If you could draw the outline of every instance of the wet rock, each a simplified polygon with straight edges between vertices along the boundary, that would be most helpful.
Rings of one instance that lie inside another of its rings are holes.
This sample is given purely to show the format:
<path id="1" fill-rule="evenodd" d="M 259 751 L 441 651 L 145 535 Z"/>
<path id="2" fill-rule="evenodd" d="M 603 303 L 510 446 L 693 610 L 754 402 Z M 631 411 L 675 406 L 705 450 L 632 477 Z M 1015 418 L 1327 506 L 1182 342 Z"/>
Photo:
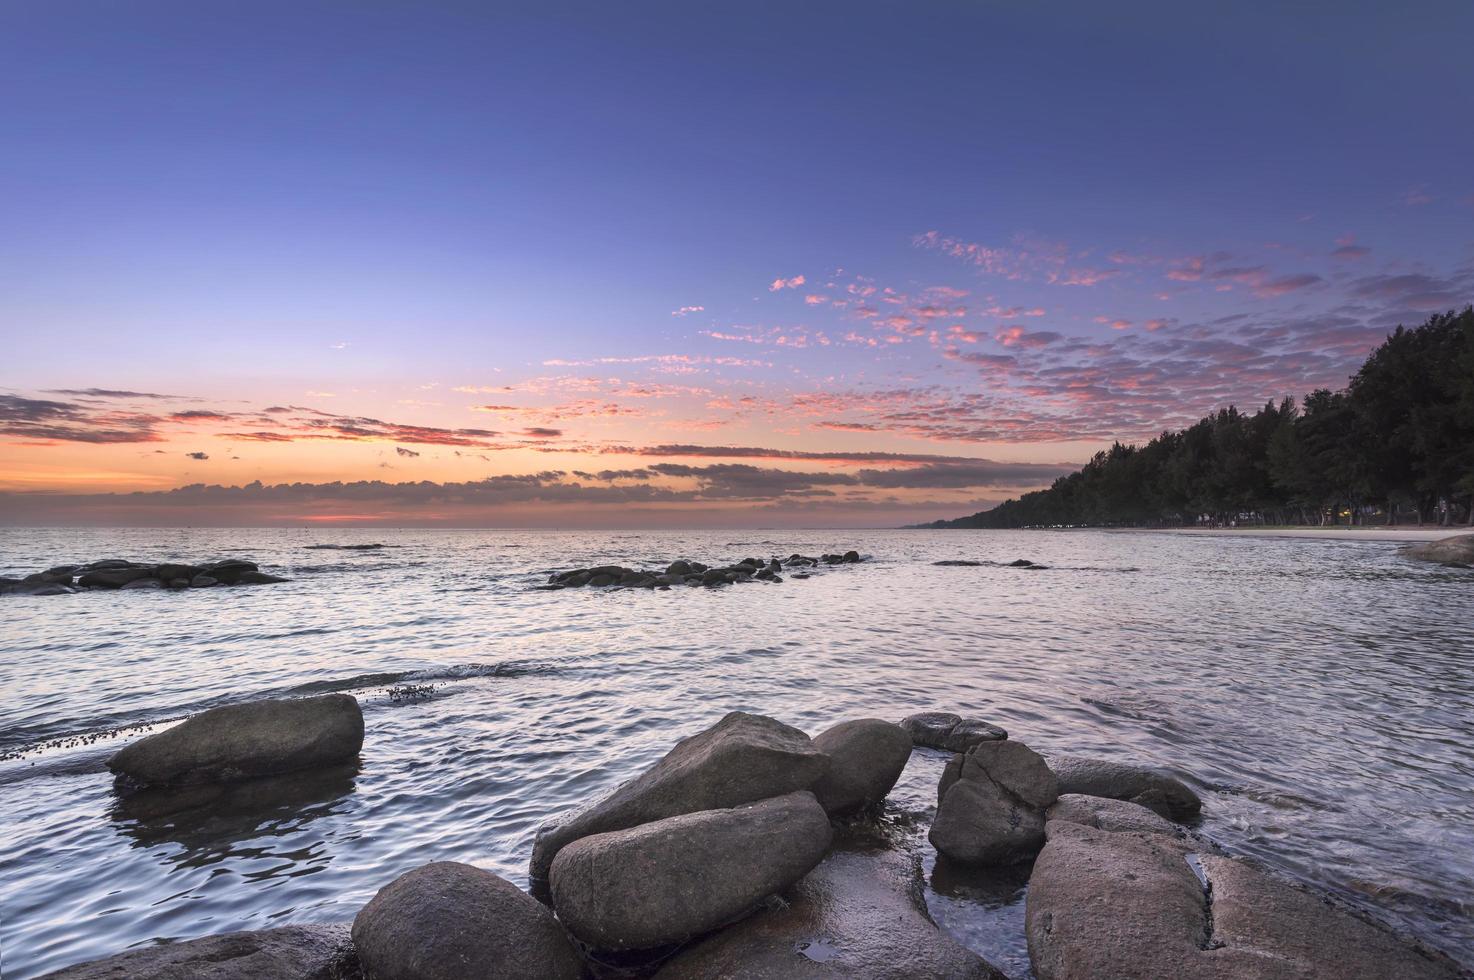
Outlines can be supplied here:
<path id="1" fill-rule="evenodd" d="M 711 728 L 681 741 L 651 768 L 580 811 L 538 829 L 529 866 L 534 896 L 545 897 L 548 872 L 559 850 L 582 837 L 619 830 L 685 813 L 728 808 L 809 788 L 826 772 L 830 761 L 803 732 L 764 716 L 733 711 Z"/>
<path id="2" fill-rule="evenodd" d="M 1004 729 L 977 719 L 964 719 L 955 714 L 944 712 L 923 712 L 904 717 L 899 724 L 911 735 L 915 745 L 935 748 L 955 752 L 965 752 L 981 742 L 1007 739 L 1007 733 Z"/>
<path id="3" fill-rule="evenodd" d="M 223 584 L 230 585 L 238 584 L 242 577 L 248 573 L 258 571 L 259 567 L 256 563 L 242 559 L 227 559 L 203 565 L 201 570 Z"/>
<path id="4" fill-rule="evenodd" d="M 1047 821 L 1062 820 L 1112 832 L 1130 831 L 1148 833 L 1162 833 L 1171 836 L 1180 836 L 1181 828 L 1148 808 L 1128 801 L 1078 794 L 1063 794 L 1046 812 Z"/>
<path id="5" fill-rule="evenodd" d="M 1178 778 L 1161 769 L 1106 760 L 1059 754 L 1050 754 L 1048 761 L 1058 780 L 1060 794 L 1080 794 L 1124 800 L 1139 804 L 1173 820 L 1190 820 L 1201 811 L 1201 799 Z"/>
<path id="6" fill-rule="evenodd" d="M 309 768 L 345 761 L 357 755 L 363 743 L 363 716 L 356 700 L 347 694 L 329 694 L 311 698 L 264 700 L 212 709 L 193 716 L 181 724 L 128 745 L 108 760 L 109 769 L 131 783 L 146 785 L 175 785 L 232 780 Z"/>
<path id="7" fill-rule="evenodd" d="M 146 578 L 150 575 L 148 568 L 136 567 L 112 567 L 86 571 L 78 580 L 79 585 L 90 588 L 118 589 L 134 581 Z"/>
<path id="8" fill-rule="evenodd" d="M 151 578 L 138 578 L 119 587 L 124 590 L 155 590 L 164 588 L 164 584 L 157 579 Z"/>
<path id="9" fill-rule="evenodd" d="M 830 758 L 828 770 L 813 786 L 813 792 L 826 811 L 833 814 L 849 813 L 884 799 L 899 778 L 913 749 L 910 735 L 898 725 L 878 719 L 860 719 L 837 724 L 814 738 L 812 744 Z"/>
<path id="10" fill-rule="evenodd" d="M 596 948 L 615 950 L 646 949 L 682 940 L 729 923 L 754 909 L 765 897 L 792 885 L 820 861 L 833 838 L 828 818 L 811 792 L 802 791 L 733 808 L 683 814 L 628 829 L 585 837 L 561 849 L 551 867 L 550 881 L 553 905 L 560 919 L 576 937 Z"/>
<path id="11" fill-rule="evenodd" d="M 613 575 L 605 573 L 598 573 L 590 576 L 587 584 L 592 587 L 606 587 L 614 584 L 616 580 Z"/>
<path id="12" fill-rule="evenodd" d="M 692 570 L 690 563 L 683 560 L 677 560 L 669 564 L 665 572 L 669 575 L 678 576 L 684 576 L 690 574 Z"/>
<path id="13" fill-rule="evenodd" d="M 583 975 L 583 962 L 560 922 L 543 906 L 508 881 L 482 869 L 456 862 L 436 862 L 411 870 L 381 889 L 355 917 L 351 934 L 367 975 L 375 980 L 575 980 Z"/>
<path id="14" fill-rule="evenodd" d="M 928 837 L 937 850 L 951 859 L 968 864 L 1004 864 L 1030 856 L 1044 843 L 1045 811 L 1058 797 L 1056 781 L 1042 757 L 1020 742 L 1006 740 L 981 743 L 965 755 L 955 758 L 944 773 L 939 790 L 939 809 Z"/>
<path id="15" fill-rule="evenodd" d="M 935 566 L 952 567 L 975 567 L 982 566 L 984 562 L 973 560 L 941 560 L 931 563 Z"/>
<path id="16" fill-rule="evenodd" d="M 201 572 L 200 568 L 192 565 L 173 563 L 165 563 L 154 567 L 153 574 L 158 578 L 165 581 L 182 578 L 188 580 Z"/>
<path id="17" fill-rule="evenodd" d="M 909 853 L 847 841 L 838 842 L 821 863 L 776 901 L 743 920 L 681 951 L 656 974 L 656 980 L 809 980 L 815 978 L 870 980 L 1004 980 L 1004 975 L 938 928 L 926 911 L 919 861 Z"/>
<path id="18" fill-rule="evenodd" d="M 861 559 L 857 551 L 851 550 L 844 553 L 842 557 L 843 561 L 847 563 L 858 563 Z"/>
<path id="19" fill-rule="evenodd" d="M 293 925 L 267 930 L 228 933 L 192 940 L 151 945 L 47 974 L 43 980 L 350 980 L 359 974 L 347 924 Z"/>
<path id="20" fill-rule="evenodd" d="M 1060 820 L 1049 822 L 1049 840 L 1032 869 L 1026 903 L 1026 930 L 1031 960 L 1038 980 L 1092 980 L 1103 977 L 1173 978 L 1177 980 L 1392 980 L 1458 977 L 1460 971 L 1444 957 L 1423 950 L 1301 888 L 1244 861 L 1197 850 L 1194 843 L 1155 833 L 1112 832 Z"/>
<path id="21" fill-rule="evenodd" d="M 1401 549 L 1400 553 L 1407 558 L 1418 560 L 1442 563 L 1474 564 L 1474 534 L 1463 534 L 1408 546 Z"/>
<path id="22" fill-rule="evenodd" d="M 255 570 L 246 570 L 237 575 L 236 584 L 270 584 L 283 583 L 291 581 L 284 577 L 277 576 Z"/>
<path id="23" fill-rule="evenodd" d="M 199 574 L 190 579 L 189 586 L 192 588 L 205 588 L 214 586 L 218 584 L 218 581 L 209 575 Z"/>

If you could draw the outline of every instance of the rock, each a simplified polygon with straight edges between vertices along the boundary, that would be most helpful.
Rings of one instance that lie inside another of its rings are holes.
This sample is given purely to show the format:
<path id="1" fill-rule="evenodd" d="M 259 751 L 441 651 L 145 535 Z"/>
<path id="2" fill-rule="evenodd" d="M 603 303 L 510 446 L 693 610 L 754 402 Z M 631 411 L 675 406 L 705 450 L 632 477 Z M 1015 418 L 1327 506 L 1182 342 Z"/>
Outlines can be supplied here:
<path id="1" fill-rule="evenodd" d="M 975 567 L 982 566 L 984 562 L 973 560 L 941 560 L 931 563 L 935 566 L 954 567 Z"/>
<path id="2" fill-rule="evenodd" d="M 910 735 L 898 725 L 878 719 L 861 719 L 837 724 L 814 738 L 812 744 L 830 758 L 828 770 L 811 788 L 826 812 L 834 814 L 848 813 L 883 800 L 899 778 L 913 749 Z"/>
<path id="3" fill-rule="evenodd" d="M 826 772 L 830 761 L 803 732 L 764 716 L 733 711 L 709 729 L 683 740 L 646 772 L 622 785 L 603 798 L 557 822 L 540 827 L 532 851 L 530 874 L 534 896 L 543 897 L 549 869 L 559 849 L 582 837 L 623 829 L 685 813 L 728 808 L 809 788 Z"/>
<path id="4" fill-rule="evenodd" d="M 120 588 L 136 580 L 147 578 L 149 574 L 149 569 L 138 567 L 127 567 L 123 568 L 106 568 L 84 572 L 77 581 L 79 585 L 90 588 Z"/>
<path id="5" fill-rule="evenodd" d="M 1111 832 L 1129 831 L 1166 834 L 1170 836 L 1181 836 L 1181 828 L 1144 806 L 1126 801 L 1080 794 L 1066 794 L 1060 796 L 1055 804 L 1048 808 L 1045 816 L 1048 821 L 1058 820 L 1071 822 Z"/>
<path id="6" fill-rule="evenodd" d="M 588 836 L 562 847 L 551 866 L 551 894 L 559 918 L 575 936 L 594 947 L 615 950 L 645 949 L 688 938 L 721 926 L 751 911 L 765 897 L 791 886 L 820 862 L 833 837 L 828 817 L 811 792 L 802 791 L 742 806 L 682 814 L 627 829 Z"/>
<path id="7" fill-rule="evenodd" d="M 613 575 L 605 573 L 599 573 L 591 576 L 588 580 L 588 585 L 592 587 L 605 587 L 614 584 L 616 580 Z"/>
<path id="8" fill-rule="evenodd" d="M 11 585 L 4 587 L 3 591 L 7 594 L 35 596 L 39 597 L 72 594 L 76 593 L 78 589 L 59 583 L 48 583 L 33 585 Z"/>
<path id="9" fill-rule="evenodd" d="M 120 587 L 124 590 L 151 590 L 162 589 L 165 584 L 154 578 L 140 578 L 129 582 Z"/>
<path id="10" fill-rule="evenodd" d="M 1402 547 L 1400 553 L 1405 557 L 1417 560 L 1444 563 L 1474 564 L 1474 534 L 1464 534 Z"/>
<path id="11" fill-rule="evenodd" d="M 1005 980 L 1002 974 L 941 930 L 931 920 L 926 910 L 919 862 L 913 855 L 841 840 L 815 869 L 782 895 L 783 901 L 771 903 L 751 916 L 677 953 L 655 976 L 657 980 L 804 980 L 827 978 L 852 980 Z"/>
<path id="12" fill-rule="evenodd" d="M 311 698 L 263 700 L 211 709 L 196 715 L 177 726 L 127 745 L 107 762 L 110 770 L 134 783 L 175 785 L 230 780 L 291 771 L 344 761 L 357 755 L 363 743 L 363 715 L 354 697 L 344 694 L 329 694 Z"/>
<path id="13" fill-rule="evenodd" d="M 351 980 L 359 975 L 347 924 L 293 925 L 258 931 L 234 932 L 181 942 L 167 942 L 130 950 L 116 955 L 47 974 L 43 980 Z"/>
<path id="14" fill-rule="evenodd" d="M 692 570 L 690 563 L 683 560 L 677 560 L 669 564 L 666 570 L 666 575 L 683 576 L 690 574 Z"/>
<path id="15" fill-rule="evenodd" d="M 1195 817 L 1201 810 L 1201 799 L 1180 780 L 1164 770 L 1112 761 L 1051 753 L 1048 762 L 1058 779 L 1060 794 L 1080 794 L 1124 800 L 1140 804 L 1170 819 L 1182 821 Z"/>
<path id="16" fill-rule="evenodd" d="M 547 909 L 511 883 L 487 871 L 457 862 L 434 862 L 409 871 L 381 889 L 358 914 L 352 925 L 352 938 L 367 975 L 376 980 L 551 980 L 576 980 L 583 975 L 583 961 L 562 926 Z"/>
<path id="17" fill-rule="evenodd" d="M 847 563 L 858 563 L 861 559 L 857 551 L 851 550 L 844 553 L 842 557 L 843 561 Z"/>
<path id="18" fill-rule="evenodd" d="M 154 567 L 153 575 L 163 581 L 168 581 L 180 578 L 189 580 L 202 571 L 199 567 L 190 565 L 174 563 L 165 563 Z"/>
<path id="19" fill-rule="evenodd" d="M 1007 733 L 1004 729 L 977 719 L 964 719 L 955 714 L 944 712 L 924 712 L 908 716 L 900 722 L 901 727 L 910 733 L 915 745 L 936 748 L 954 752 L 965 752 L 981 742 L 1007 739 Z"/>
<path id="20" fill-rule="evenodd" d="M 289 579 L 254 570 L 245 570 L 236 577 L 236 584 L 269 584 L 284 583 L 290 581 Z"/>
<path id="21" fill-rule="evenodd" d="M 218 580 L 210 576 L 202 574 L 197 574 L 190 580 L 189 585 L 192 588 L 202 588 L 214 586 L 218 584 Z"/>
<path id="22" fill-rule="evenodd" d="M 259 566 L 253 562 L 242 559 L 228 559 L 211 563 L 201 567 L 202 571 L 226 585 L 236 585 L 246 573 L 258 571 Z"/>
<path id="23" fill-rule="evenodd" d="M 1058 797 L 1055 779 L 1042 758 L 1019 741 L 983 742 L 948 766 L 940 785 L 938 810 L 928 837 L 939 852 L 954 860 L 970 864 L 1003 864 L 1030 856 L 1044 843 L 1045 811 Z"/>
<path id="24" fill-rule="evenodd" d="M 1193 843 L 1154 833 L 1112 832 L 1058 820 L 1050 822 L 1049 840 L 1032 869 L 1026 901 L 1026 930 L 1031 960 L 1038 980 L 1092 980 L 1103 977 L 1172 978 L 1176 980 L 1406 980 L 1458 977 L 1459 970 L 1445 958 L 1399 940 L 1390 933 L 1244 861 L 1196 851 Z"/>

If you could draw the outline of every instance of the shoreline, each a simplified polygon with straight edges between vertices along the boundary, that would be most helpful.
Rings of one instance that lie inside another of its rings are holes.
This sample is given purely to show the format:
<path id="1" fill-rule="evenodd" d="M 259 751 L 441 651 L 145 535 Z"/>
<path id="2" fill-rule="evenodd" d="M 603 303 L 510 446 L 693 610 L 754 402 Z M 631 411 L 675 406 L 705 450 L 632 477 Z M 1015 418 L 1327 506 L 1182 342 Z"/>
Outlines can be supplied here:
<path id="1" fill-rule="evenodd" d="M 1195 536 L 1240 536 L 1251 537 L 1418 542 L 1433 541 L 1474 532 L 1470 527 L 1461 525 L 1450 527 L 1369 527 L 1335 526 L 1216 528 L 1108 528 L 1090 529 L 1114 533 L 1153 533 Z"/>

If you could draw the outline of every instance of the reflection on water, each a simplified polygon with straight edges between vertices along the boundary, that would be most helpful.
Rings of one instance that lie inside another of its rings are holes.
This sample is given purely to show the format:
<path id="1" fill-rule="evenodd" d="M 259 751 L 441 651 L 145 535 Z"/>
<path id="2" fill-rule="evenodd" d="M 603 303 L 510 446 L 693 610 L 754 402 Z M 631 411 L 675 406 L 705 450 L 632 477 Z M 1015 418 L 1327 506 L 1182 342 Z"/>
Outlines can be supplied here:
<path id="1" fill-rule="evenodd" d="M 1474 946 L 1474 753 L 1467 719 L 1474 716 L 1474 573 L 1404 563 L 1389 543 L 1038 532 L 553 533 L 311 531 L 0 531 L 0 573 L 107 556 L 186 559 L 238 554 L 295 577 L 288 585 L 179 593 L 139 592 L 0 600 L 0 684 L 7 693 L 0 733 L 0 785 L 6 870 L 0 881 L 0 933 L 7 977 L 25 977 L 150 940 L 351 917 L 376 890 L 404 870 L 435 859 L 467 860 L 523 883 L 535 826 L 616 784 L 730 709 L 757 710 L 814 732 L 851 716 L 893 717 L 933 707 L 983 716 L 1038 748 L 1168 765 L 1206 798 L 1202 830 L 1236 853 L 1258 856 L 1460 956 Z M 352 690 L 364 705 L 367 731 L 359 768 L 200 791 L 118 798 L 102 760 L 142 726 L 245 697 Z M 922 844 L 931 910 L 943 925 L 1015 976 L 1027 972 L 1022 923 L 1026 867 L 982 876 L 939 863 L 924 840 L 944 755 L 918 750 L 888 804 L 887 820 Z M 628 565 L 853 548 L 876 560 L 777 585 L 662 592 L 534 591 L 549 570 L 613 560 Z M 395 684 L 433 684 L 429 699 L 395 703 L 384 691 Z M 379 543 L 392 549 L 308 549 L 308 545 Z M 1037 571 L 1006 566 L 1020 557 L 1051 567 Z M 934 566 L 961 558 L 995 564 Z"/>

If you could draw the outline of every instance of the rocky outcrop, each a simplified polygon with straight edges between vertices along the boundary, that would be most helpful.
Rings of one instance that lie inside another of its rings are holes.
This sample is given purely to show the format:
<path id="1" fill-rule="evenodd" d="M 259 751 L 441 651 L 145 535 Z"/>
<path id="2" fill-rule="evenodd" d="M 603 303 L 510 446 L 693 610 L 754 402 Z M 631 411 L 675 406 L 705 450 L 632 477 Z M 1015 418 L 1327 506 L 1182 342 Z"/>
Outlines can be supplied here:
<path id="1" fill-rule="evenodd" d="M 1044 842 L 1045 810 L 1058 799 L 1056 780 L 1042 758 L 1021 742 L 1007 740 L 981 743 L 966 754 L 955 757 L 944 772 L 939 788 L 939 806 L 928 838 L 939 852 L 952 859 L 966 864 L 1003 864 L 1031 856 Z"/>
<path id="2" fill-rule="evenodd" d="M 0 577 L 0 594 L 44 596 L 90 591 L 165 589 L 178 590 L 226 585 L 272 584 L 290 581 L 285 578 L 261 572 L 256 563 L 240 559 L 229 559 L 199 564 L 162 563 L 144 564 L 118 559 L 108 559 L 80 565 L 61 565 L 19 578 Z"/>
<path id="3" fill-rule="evenodd" d="M 817 980 L 823 978 L 854 980 L 1002 980 L 1004 975 L 938 928 L 928 915 L 923 894 L 920 862 L 912 855 L 865 841 L 841 839 L 817 867 L 774 902 L 741 921 L 679 952 L 656 975 L 656 980 Z"/>
<path id="4" fill-rule="evenodd" d="M 679 559 L 668 563 L 664 569 L 641 570 L 613 564 L 550 573 L 547 584 L 536 588 L 549 589 L 592 587 L 646 588 L 667 590 L 676 586 L 703 586 L 712 587 L 753 582 L 782 582 L 785 570 L 806 569 L 792 577 L 809 578 L 811 570 L 819 567 L 859 563 L 863 560 L 858 552 L 852 550 L 841 554 L 826 554 L 816 557 L 793 554 L 787 558 L 773 557 L 765 561 L 751 556 L 723 566 L 711 566 L 698 561 Z"/>
<path id="5" fill-rule="evenodd" d="M 582 810 L 538 830 L 529 866 L 534 896 L 545 897 L 548 872 L 560 849 L 582 837 L 629 828 L 684 813 L 729 808 L 811 787 L 828 770 L 828 759 L 803 732 L 764 716 L 733 711 L 710 729 L 681 741 L 653 767 Z"/>
<path id="6" fill-rule="evenodd" d="M 790 886 L 820 862 L 833 837 L 829 819 L 812 794 L 804 791 L 739 807 L 683 814 L 628 829 L 585 837 L 561 849 L 552 865 L 550 879 L 553 904 L 560 920 L 581 940 L 596 948 L 616 950 L 645 949 L 686 939 L 724 925 L 751 911 L 767 896 Z"/>
<path id="7" fill-rule="evenodd" d="M 108 760 L 108 767 L 130 785 L 181 785 L 232 780 L 288 772 L 346 761 L 356 756 L 362 747 L 364 731 L 363 718 L 357 701 L 350 695 L 338 693 L 309 698 L 264 700 L 206 710 L 172 728 L 131 743 Z"/>
<path id="8" fill-rule="evenodd" d="M 360 975 L 347 924 L 327 925 L 294 925 L 259 931 L 234 932 L 185 941 L 148 946 L 47 974 L 42 980 L 355 980 Z"/>
<path id="9" fill-rule="evenodd" d="M 1460 976 L 1457 967 L 1442 957 L 1401 941 L 1389 932 L 1243 860 L 1198 851 L 1192 842 L 1156 833 L 1112 832 L 1058 820 L 1049 823 L 1049 840 L 1032 869 L 1026 903 L 1026 930 L 1031 960 L 1038 980 L 1080 980 L 1171 977 L 1177 980 L 1444 980 Z"/>
<path id="10" fill-rule="evenodd" d="M 375 980 L 575 980 L 584 974 L 582 959 L 562 926 L 547 909 L 513 884 L 485 870 L 457 862 L 436 862 L 414 869 L 383 887 L 353 921 L 352 937 L 367 976 Z"/>
<path id="11" fill-rule="evenodd" d="M 981 742 L 1007 739 L 1007 732 L 1002 728 L 977 719 L 964 719 L 958 715 L 947 712 L 934 711 L 914 714 L 902 719 L 899 725 L 910 734 L 915 745 L 940 749 L 953 752 L 966 752 Z"/>
<path id="12" fill-rule="evenodd" d="M 1403 547 L 1400 552 L 1403 556 L 1417 560 L 1465 566 L 1474 565 L 1474 534 L 1464 534 Z"/>
<path id="13" fill-rule="evenodd" d="M 1196 818 L 1201 808 L 1201 799 L 1179 779 L 1164 770 L 1106 760 L 1051 753 L 1048 758 L 1049 765 L 1057 777 L 1061 794 L 1080 794 L 1130 801 L 1146 807 L 1169 819 L 1181 821 Z"/>
<path id="14" fill-rule="evenodd" d="M 891 791 L 906 765 L 912 750 L 911 736 L 897 724 L 877 719 L 862 719 L 839 723 L 812 739 L 814 746 L 830 758 L 828 770 L 813 786 L 813 792 L 826 811 L 832 814 L 847 814 L 879 802 Z"/>

